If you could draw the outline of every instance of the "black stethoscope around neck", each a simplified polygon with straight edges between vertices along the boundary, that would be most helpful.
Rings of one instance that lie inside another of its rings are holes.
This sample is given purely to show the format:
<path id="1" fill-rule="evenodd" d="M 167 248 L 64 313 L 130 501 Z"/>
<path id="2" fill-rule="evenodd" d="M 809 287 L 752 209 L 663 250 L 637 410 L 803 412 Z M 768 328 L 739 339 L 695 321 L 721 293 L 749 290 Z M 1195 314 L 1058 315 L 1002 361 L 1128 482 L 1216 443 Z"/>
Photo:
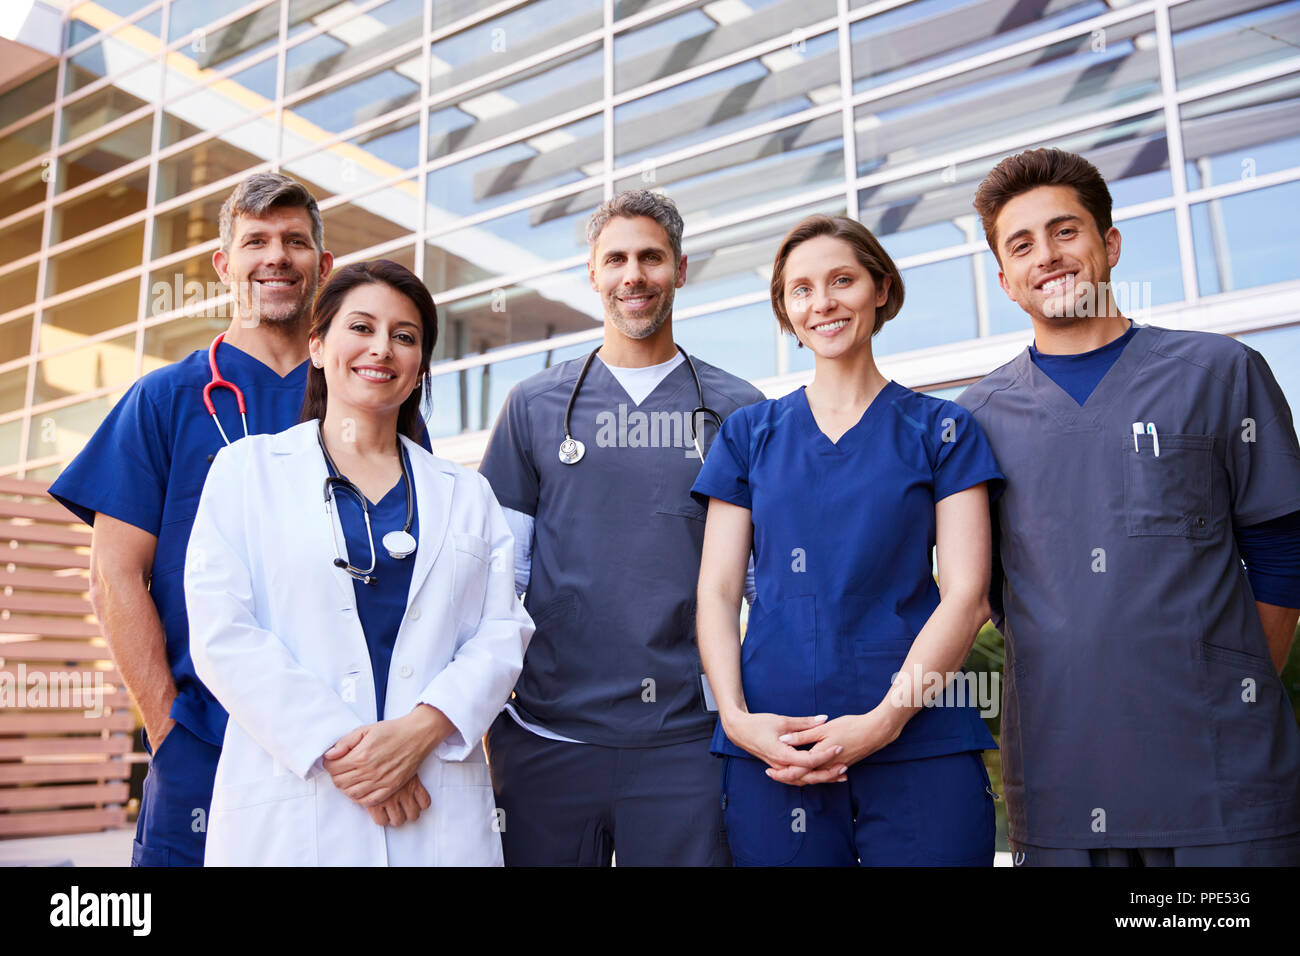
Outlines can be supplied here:
<path id="1" fill-rule="evenodd" d="M 599 351 L 598 347 L 586 359 L 566 405 L 564 416 L 564 438 L 559 448 L 559 460 L 566 465 L 574 465 L 584 457 L 586 450 L 584 443 L 571 436 L 571 416 L 577 397 L 590 368 Z M 702 463 L 705 453 L 699 441 L 697 422 L 700 415 L 712 420 L 717 430 L 721 429 L 722 421 L 717 412 L 706 406 L 699 376 L 691 359 L 682 346 L 676 345 L 694 380 L 699 403 L 690 415 L 690 429 L 692 442 Z"/>
<path id="2" fill-rule="evenodd" d="M 336 556 L 333 564 L 357 580 L 372 585 L 378 583 L 374 572 L 377 561 L 369 515 L 369 505 L 365 497 L 353 482 L 340 474 L 327 449 L 323 437 L 323 422 L 318 427 L 317 436 L 329 473 L 324 482 L 324 499 Z M 332 517 L 333 503 L 336 488 L 340 488 L 352 494 L 360 503 L 367 533 L 371 558 L 370 566 L 365 569 L 354 567 L 340 552 L 337 535 Z M 380 542 L 392 558 L 400 560 L 408 557 L 417 549 L 417 542 L 409 532 L 413 521 L 413 488 L 407 458 L 399 437 L 398 449 L 406 495 L 406 515 L 403 529 L 387 532 Z"/>

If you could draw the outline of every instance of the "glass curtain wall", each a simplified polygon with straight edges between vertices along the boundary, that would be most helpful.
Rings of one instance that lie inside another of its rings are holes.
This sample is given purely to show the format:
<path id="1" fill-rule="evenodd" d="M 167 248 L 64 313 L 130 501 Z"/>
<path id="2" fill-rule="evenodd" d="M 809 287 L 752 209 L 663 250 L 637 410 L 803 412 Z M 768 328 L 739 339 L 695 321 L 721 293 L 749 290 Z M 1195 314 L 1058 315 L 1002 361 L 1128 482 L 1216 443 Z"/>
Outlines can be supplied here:
<path id="1" fill-rule="evenodd" d="M 876 340 L 879 356 L 942 356 L 1000 336 L 1023 337 L 1029 321 L 1003 294 L 970 201 L 978 181 L 1002 155 L 1047 143 L 1085 153 L 1111 182 L 1124 244 L 1119 277 L 1140 287 L 1139 307 L 1156 309 L 1300 285 L 1300 243 L 1276 211 L 1300 205 L 1300 0 L 1148 0 L 1120 6 L 1097 0 L 387 0 L 98 0 L 70 5 L 59 66 L 0 95 L 0 473 L 52 479 L 136 377 L 208 344 L 228 321 L 228 302 L 212 267 L 220 202 L 243 176 L 278 168 L 306 182 L 322 206 L 328 246 L 341 262 L 388 257 L 417 271 L 436 295 L 442 323 L 433 388 L 435 437 L 489 429 L 511 385 L 548 365 L 589 351 L 600 336 L 600 305 L 586 278 L 584 220 L 607 195 L 640 185 L 664 190 L 679 203 L 687 224 L 688 284 L 678 293 L 675 330 L 691 352 L 758 382 L 809 368 L 809 356 L 779 334 L 766 299 L 771 260 L 781 236 L 806 212 L 860 217 L 901 265 L 908 303 Z M 1295 356 L 1300 329 L 1277 328 L 1247 338 L 1268 355 Z M 1300 383 L 1272 361 L 1295 403 Z"/>

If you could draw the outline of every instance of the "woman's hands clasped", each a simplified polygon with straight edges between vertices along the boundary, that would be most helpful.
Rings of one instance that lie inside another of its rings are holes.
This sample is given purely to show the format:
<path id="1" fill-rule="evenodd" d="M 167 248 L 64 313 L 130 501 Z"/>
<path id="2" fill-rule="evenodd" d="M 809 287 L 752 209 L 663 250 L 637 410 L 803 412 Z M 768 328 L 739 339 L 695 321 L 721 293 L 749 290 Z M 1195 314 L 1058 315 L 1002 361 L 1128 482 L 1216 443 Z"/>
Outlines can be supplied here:
<path id="1" fill-rule="evenodd" d="M 825 715 L 810 717 L 788 717 L 776 714 L 739 712 L 724 719 L 724 730 L 731 741 L 768 764 L 767 775 L 775 781 L 795 786 L 845 781 L 848 768 L 896 739 L 902 726 L 891 711 L 877 708 L 867 714 L 842 716 L 829 721 Z M 796 749 L 811 744 L 811 749 Z"/>
<path id="2" fill-rule="evenodd" d="M 415 774 L 432 749 L 453 733 L 454 727 L 441 711 L 426 705 L 421 705 L 402 717 L 358 727 L 343 737 L 323 755 L 322 765 L 340 791 L 369 811 L 377 824 L 396 826 L 413 821 L 432 804 L 429 795 Z"/>

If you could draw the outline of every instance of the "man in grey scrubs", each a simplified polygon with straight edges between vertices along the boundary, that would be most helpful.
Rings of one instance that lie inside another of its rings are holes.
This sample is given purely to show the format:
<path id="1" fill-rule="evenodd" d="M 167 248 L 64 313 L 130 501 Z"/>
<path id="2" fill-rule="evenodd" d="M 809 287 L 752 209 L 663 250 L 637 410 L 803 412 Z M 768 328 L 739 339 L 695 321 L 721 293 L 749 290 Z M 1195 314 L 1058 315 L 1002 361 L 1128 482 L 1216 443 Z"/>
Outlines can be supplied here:
<path id="1" fill-rule="evenodd" d="M 981 184 L 975 200 L 1005 291 L 1033 320 L 1034 345 L 966 391 L 960 401 L 982 425 L 1008 482 L 995 510 L 994 622 L 1006 637 L 1007 657 L 1001 748 L 1013 859 L 1017 865 L 1295 865 L 1300 863 L 1300 732 L 1278 673 L 1286 659 L 1300 610 L 1300 455 L 1290 409 L 1261 355 L 1229 337 L 1135 325 L 1119 312 L 1110 282 L 1122 248 L 1106 183 L 1086 159 L 1057 150 L 1034 150 L 1004 159 Z"/>
<path id="2" fill-rule="evenodd" d="M 600 207 L 588 221 L 589 278 L 604 304 L 604 340 L 597 352 L 540 372 L 512 389 L 481 464 L 516 535 L 516 583 L 537 626 L 513 699 L 488 733 L 488 748 L 507 865 L 608 865 L 615 850 L 619 865 L 727 865 L 730 861 L 722 825 L 720 764 L 708 751 L 716 716 L 707 709 L 695 633 L 695 596 L 706 512 L 688 493 L 701 464 L 692 439 L 692 411 L 704 404 L 723 417 L 764 397 L 752 384 L 680 353 L 671 334 L 674 293 L 685 283 L 687 260 L 681 251 L 682 219 L 671 200 L 645 189 L 622 193 Z M 716 436 L 716 422 L 695 415 L 703 448 Z"/>

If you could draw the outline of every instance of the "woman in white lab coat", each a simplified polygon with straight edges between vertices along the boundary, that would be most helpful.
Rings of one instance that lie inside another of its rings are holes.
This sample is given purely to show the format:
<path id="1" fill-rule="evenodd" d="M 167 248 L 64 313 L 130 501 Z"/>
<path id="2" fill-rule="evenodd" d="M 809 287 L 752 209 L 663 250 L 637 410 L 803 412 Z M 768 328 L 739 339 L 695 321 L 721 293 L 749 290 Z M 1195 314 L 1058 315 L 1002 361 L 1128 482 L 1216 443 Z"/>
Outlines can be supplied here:
<path id="1" fill-rule="evenodd" d="M 194 669 L 230 714 L 207 823 L 206 865 L 501 865 L 500 829 L 481 737 L 513 689 L 533 627 L 513 590 L 513 540 L 487 482 L 476 473 L 437 458 L 411 439 L 421 434 L 420 404 L 437 330 L 433 300 L 419 279 L 396 263 L 381 261 L 349 265 L 334 274 L 315 302 L 304 422 L 278 435 L 254 435 L 224 448 L 212 462 L 190 538 L 185 579 Z"/>

